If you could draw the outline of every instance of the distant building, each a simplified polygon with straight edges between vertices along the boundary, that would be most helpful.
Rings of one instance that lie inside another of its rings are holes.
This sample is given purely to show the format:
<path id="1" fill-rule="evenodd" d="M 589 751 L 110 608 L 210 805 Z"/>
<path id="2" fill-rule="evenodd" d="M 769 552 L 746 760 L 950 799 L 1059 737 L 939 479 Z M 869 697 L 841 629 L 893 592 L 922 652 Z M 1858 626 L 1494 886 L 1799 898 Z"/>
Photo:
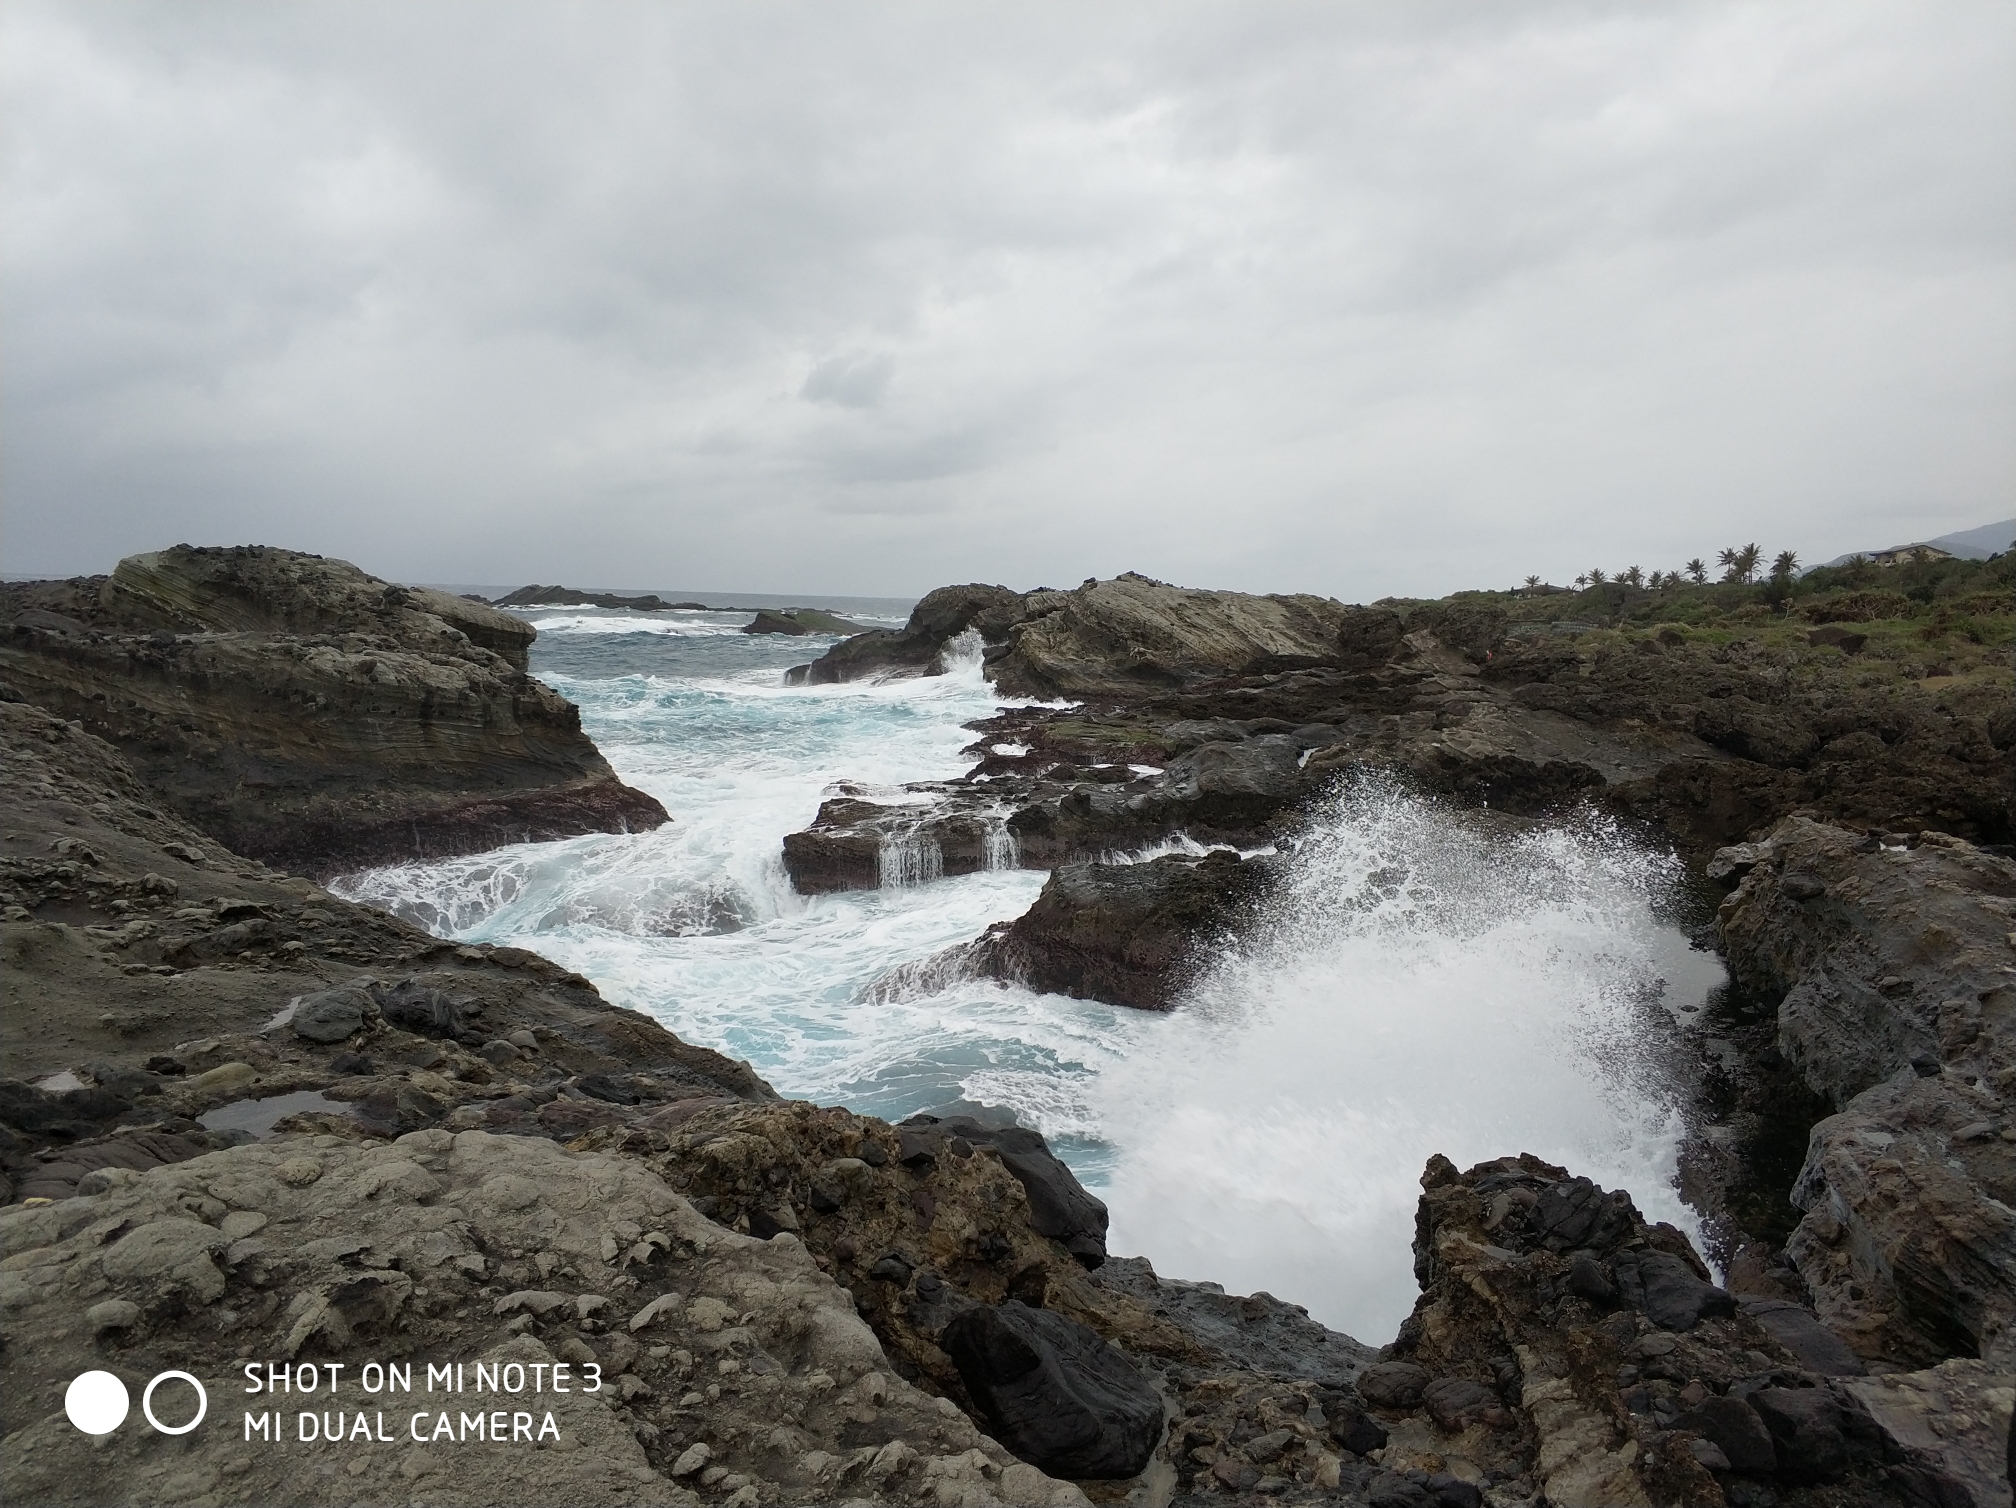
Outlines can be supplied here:
<path id="1" fill-rule="evenodd" d="M 1874 552 L 1867 557 L 1870 563 L 1880 567 L 1889 568 L 1922 560 L 1929 561 L 1953 559 L 1952 553 L 1937 546 L 1924 543 L 1917 543 Z"/>

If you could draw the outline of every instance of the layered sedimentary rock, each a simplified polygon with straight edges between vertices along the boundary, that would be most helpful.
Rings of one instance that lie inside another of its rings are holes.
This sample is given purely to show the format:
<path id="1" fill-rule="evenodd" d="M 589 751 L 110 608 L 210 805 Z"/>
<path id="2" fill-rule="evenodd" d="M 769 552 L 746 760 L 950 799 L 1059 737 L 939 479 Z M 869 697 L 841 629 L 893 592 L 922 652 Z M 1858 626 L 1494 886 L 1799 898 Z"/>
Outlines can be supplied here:
<path id="1" fill-rule="evenodd" d="M 578 709 L 525 672 L 532 626 L 477 602 L 434 591 L 386 584 L 342 562 L 273 549 L 195 549 L 186 546 L 124 560 L 110 577 L 6 586 L 11 628 L 0 642 L 0 673 L 15 694 L 100 735 L 120 749 L 161 802 L 234 851 L 310 874 L 599 831 L 646 829 L 666 820 L 657 801 L 620 783 L 580 726 Z"/>
<path id="2" fill-rule="evenodd" d="M 467 1105 L 526 1104 L 530 1123 L 568 1129 L 611 1092 L 635 1102 L 771 1094 L 747 1066 L 681 1041 L 645 1016 L 609 1006 L 586 980 L 522 950 L 458 946 L 231 853 L 161 808 L 109 744 L 24 704 L 0 704 L 0 772 L 14 798 L 0 846 L 1 1056 L 10 1085 L 0 1096 L 0 1191 L 15 1197 L 63 1197 L 94 1170 L 193 1156 L 210 1145 L 196 1119 L 226 1105 L 293 1094 L 371 1134 L 394 1134 L 436 1122 Z M 67 1072 L 71 1087 L 39 1091 L 24 1083 Z"/>
<path id="3" fill-rule="evenodd" d="M 2016 1123 L 2008 1112 L 2016 1075 L 2016 863 L 1946 834 L 1861 834 L 1795 816 L 1762 840 L 1718 855 L 1715 871 L 1740 882 L 1721 908 L 1720 931 L 1732 971 L 1746 987 L 1776 1006 L 1778 1047 L 1837 1112 L 1816 1124 L 1793 1198 L 1807 1212 L 1788 1246 L 1823 1318 L 1869 1360 L 1911 1367 L 1959 1355 L 2016 1368 Z"/>

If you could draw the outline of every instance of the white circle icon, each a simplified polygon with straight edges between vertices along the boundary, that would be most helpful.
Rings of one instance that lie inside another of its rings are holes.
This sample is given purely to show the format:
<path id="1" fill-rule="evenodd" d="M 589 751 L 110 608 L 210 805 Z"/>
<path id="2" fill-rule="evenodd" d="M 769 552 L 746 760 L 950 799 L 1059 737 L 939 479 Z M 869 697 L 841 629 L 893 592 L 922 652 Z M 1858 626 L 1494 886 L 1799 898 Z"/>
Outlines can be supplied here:
<path id="1" fill-rule="evenodd" d="M 207 1393 L 200 1381 L 187 1372 L 176 1370 L 169 1370 L 155 1376 L 144 1390 L 142 1403 L 143 1413 L 150 1425 L 160 1433 L 173 1436 L 185 1434 L 195 1429 L 207 1412 Z M 185 1424 L 172 1427 L 161 1423 L 155 1416 L 151 1406 L 153 1395 L 161 1383 L 173 1378 L 187 1382 L 196 1390 L 198 1405 L 195 1415 Z M 120 1418 L 125 1414 L 124 1391 L 121 1387 Z"/>
<path id="2" fill-rule="evenodd" d="M 93 1435 L 106 1435 L 117 1429 L 129 1413 L 130 1401 L 125 1384 L 114 1374 L 101 1370 L 92 1370 L 81 1374 L 72 1381 L 65 1393 L 65 1411 L 70 1421 L 79 1431 Z"/>

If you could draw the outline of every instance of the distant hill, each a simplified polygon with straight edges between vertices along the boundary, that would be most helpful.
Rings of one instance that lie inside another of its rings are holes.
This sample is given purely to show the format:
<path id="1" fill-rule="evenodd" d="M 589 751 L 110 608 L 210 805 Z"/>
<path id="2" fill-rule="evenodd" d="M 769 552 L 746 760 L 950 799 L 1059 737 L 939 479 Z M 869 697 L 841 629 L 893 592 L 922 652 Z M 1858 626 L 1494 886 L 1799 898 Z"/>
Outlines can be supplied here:
<path id="1" fill-rule="evenodd" d="M 1960 559 L 1981 560 L 2008 550 L 2016 543 L 2016 518 L 1928 539 L 1910 541 L 1902 544 L 1852 552 L 1823 563 L 1828 566 L 1841 566 L 1856 555 L 1870 557 L 1911 549 L 1918 545 L 1926 545 Z"/>

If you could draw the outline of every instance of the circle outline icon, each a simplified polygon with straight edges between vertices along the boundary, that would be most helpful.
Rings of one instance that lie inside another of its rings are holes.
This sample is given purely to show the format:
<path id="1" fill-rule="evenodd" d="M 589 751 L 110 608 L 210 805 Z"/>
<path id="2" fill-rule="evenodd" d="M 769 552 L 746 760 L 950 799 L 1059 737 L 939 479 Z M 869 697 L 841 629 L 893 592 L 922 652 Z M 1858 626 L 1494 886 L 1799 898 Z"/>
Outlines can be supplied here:
<path id="1" fill-rule="evenodd" d="M 147 1421 L 157 1432 L 171 1436 L 180 1436 L 193 1431 L 207 1415 L 207 1391 L 198 1379 L 185 1371 L 169 1370 L 156 1375 L 147 1385 L 142 1398 L 142 1411 Z M 196 1389 L 199 1403 L 195 1416 L 187 1423 L 178 1427 L 171 1427 L 161 1424 L 152 1413 L 151 1400 L 155 1390 L 164 1380 L 183 1379 Z"/>
<path id="2" fill-rule="evenodd" d="M 73 1426 L 83 1433 L 97 1437 L 111 1434 L 126 1420 L 131 1408 L 130 1394 L 123 1380 L 109 1371 L 94 1369 L 81 1373 L 72 1380 L 65 1391 L 64 1406 L 66 1415 Z M 102 1429 L 89 1429 L 88 1424 L 102 1422 L 105 1415 L 112 1415 Z M 110 1412 L 116 1395 L 116 1416 Z"/>

